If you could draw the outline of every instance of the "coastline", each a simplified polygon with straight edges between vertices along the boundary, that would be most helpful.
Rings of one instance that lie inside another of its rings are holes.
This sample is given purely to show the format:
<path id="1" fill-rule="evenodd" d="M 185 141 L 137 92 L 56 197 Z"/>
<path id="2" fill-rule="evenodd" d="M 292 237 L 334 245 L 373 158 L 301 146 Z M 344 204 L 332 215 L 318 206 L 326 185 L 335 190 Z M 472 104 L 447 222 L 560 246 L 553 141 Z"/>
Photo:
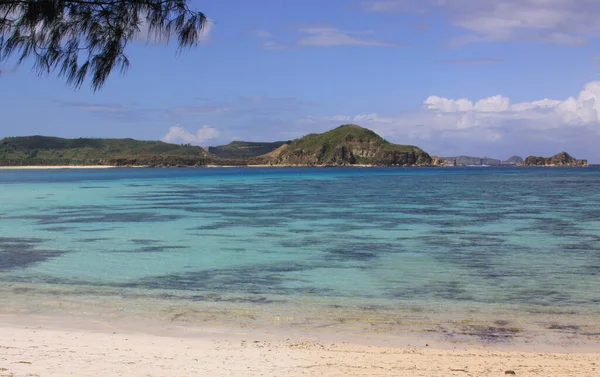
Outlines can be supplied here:
<path id="1" fill-rule="evenodd" d="M 47 169 L 98 169 L 113 168 L 117 168 L 116 166 L 106 165 L 80 165 L 82 166 L 74 165 L 58 165 L 56 166 L 0 166 L 0 170 L 34 170 Z"/>
<path id="2" fill-rule="evenodd" d="M 262 164 L 244 165 L 221 165 L 209 164 L 198 166 L 162 166 L 128 165 L 119 166 L 113 165 L 56 165 L 17 166 L 0 166 L 0 170 L 49 170 L 72 169 L 103 169 L 144 168 L 168 168 L 172 169 L 183 168 L 193 168 L 197 169 L 208 168 L 452 168 L 461 167 L 465 168 L 467 166 L 437 165 L 433 165 L 423 166 L 419 165 L 403 166 L 382 166 L 365 164 L 343 165 L 266 165 Z M 489 166 L 489 168 L 534 168 L 538 167 L 543 168 L 577 168 L 600 167 L 600 164 L 591 164 L 589 165 L 525 165 L 503 166 Z"/>
<path id="3" fill-rule="evenodd" d="M 354 339 L 333 334 L 328 335 L 320 330 L 292 332 L 266 327 L 229 327 L 211 323 L 195 326 L 184 326 L 176 322 L 145 322 L 132 318 L 125 320 L 105 322 L 97 318 L 85 319 L 68 316 L 51 317 L 42 315 L 14 316 L 3 315 L 0 330 L 3 335 L 0 345 L 2 352 L 0 376 L 62 376 L 66 375 L 89 376 L 107 375 L 146 376 L 304 376 L 308 375 L 331 376 L 486 376 L 512 374 L 524 376 L 554 376 L 595 377 L 600 361 L 600 352 L 562 352 L 502 350 L 482 345 L 437 342 L 430 344 L 420 337 L 407 337 L 398 342 L 386 345 L 387 338 L 380 335 L 379 344 L 369 344 L 368 339 Z"/>

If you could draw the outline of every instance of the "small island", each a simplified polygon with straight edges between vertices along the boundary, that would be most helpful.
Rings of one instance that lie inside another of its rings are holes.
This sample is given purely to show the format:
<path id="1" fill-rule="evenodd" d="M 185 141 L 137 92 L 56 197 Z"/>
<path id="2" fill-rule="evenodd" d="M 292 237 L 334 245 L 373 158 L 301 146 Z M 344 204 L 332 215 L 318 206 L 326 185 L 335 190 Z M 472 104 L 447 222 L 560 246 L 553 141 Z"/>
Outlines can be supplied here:
<path id="1" fill-rule="evenodd" d="M 327 132 L 309 134 L 294 140 L 270 142 L 256 142 L 234 141 L 226 145 L 204 148 L 187 144 L 175 144 L 158 141 L 145 141 L 128 138 L 119 139 L 85 138 L 70 139 L 44 136 L 6 137 L 0 141 L 0 167 L 190 167 L 235 166 L 314 167 L 374 166 L 389 167 L 473 166 L 588 166 L 587 160 L 577 160 L 564 151 L 552 157 L 529 156 L 524 160 L 516 155 L 504 161 L 488 157 L 457 156 L 453 157 L 435 157 L 416 146 L 391 143 L 372 131 L 354 124 L 345 124 Z"/>
<path id="2" fill-rule="evenodd" d="M 444 164 L 442 160 L 431 156 L 418 147 L 410 145 L 400 145 L 391 143 L 372 131 L 354 124 L 347 124 L 321 134 L 311 134 L 284 144 L 271 152 L 255 158 L 254 162 L 261 165 L 278 166 L 352 166 L 356 165 L 377 166 L 436 166 Z"/>
<path id="3" fill-rule="evenodd" d="M 566 166 L 571 167 L 584 166 L 588 166 L 587 160 L 580 160 L 576 159 L 565 152 L 561 152 L 551 157 L 546 157 L 530 156 L 525 159 L 519 166 Z"/>

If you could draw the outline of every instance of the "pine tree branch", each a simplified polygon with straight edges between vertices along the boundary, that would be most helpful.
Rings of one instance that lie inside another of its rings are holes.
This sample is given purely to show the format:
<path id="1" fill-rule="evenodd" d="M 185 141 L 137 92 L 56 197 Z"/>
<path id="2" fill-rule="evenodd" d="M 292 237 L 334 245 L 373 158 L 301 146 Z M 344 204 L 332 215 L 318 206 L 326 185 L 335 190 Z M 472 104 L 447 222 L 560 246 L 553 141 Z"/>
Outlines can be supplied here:
<path id="1" fill-rule="evenodd" d="M 203 13 L 191 10 L 186 0 L 133 0 L 129 1 L 105 0 L 0 0 L 0 62 L 5 61 L 14 56 L 19 64 L 31 57 L 34 61 L 34 69 L 40 74 L 47 74 L 55 71 L 76 89 L 81 87 L 85 79 L 91 79 L 91 86 L 94 91 L 102 87 L 113 70 L 117 67 L 123 74 L 131 64 L 125 53 L 128 43 L 138 35 L 143 27 L 158 38 L 168 41 L 176 34 L 179 50 L 197 45 L 207 22 L 207 18 Z"/>

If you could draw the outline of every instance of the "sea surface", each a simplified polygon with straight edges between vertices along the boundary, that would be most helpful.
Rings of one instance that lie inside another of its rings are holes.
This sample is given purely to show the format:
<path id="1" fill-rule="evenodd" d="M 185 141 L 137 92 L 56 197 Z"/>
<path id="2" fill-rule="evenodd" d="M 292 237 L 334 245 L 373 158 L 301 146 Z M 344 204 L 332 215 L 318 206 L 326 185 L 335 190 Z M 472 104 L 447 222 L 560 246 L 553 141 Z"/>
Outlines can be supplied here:
<path id="1" fill-rule="evenodd" d="M 345 326 L 383 332 L 430 331 L 449 337 L 474 336 L 486 341 L 503 341 L 515 337 L 556 332 L 565 338 L 600 339 L 600 168 L 253 168 L 139 169 L 0 170 L 0 311 L 16 313 L 94 312 L 118 316 L 124 313 L 182 321 L 224 321 L 230 323 L 284 323 L 291 326 Z"/>

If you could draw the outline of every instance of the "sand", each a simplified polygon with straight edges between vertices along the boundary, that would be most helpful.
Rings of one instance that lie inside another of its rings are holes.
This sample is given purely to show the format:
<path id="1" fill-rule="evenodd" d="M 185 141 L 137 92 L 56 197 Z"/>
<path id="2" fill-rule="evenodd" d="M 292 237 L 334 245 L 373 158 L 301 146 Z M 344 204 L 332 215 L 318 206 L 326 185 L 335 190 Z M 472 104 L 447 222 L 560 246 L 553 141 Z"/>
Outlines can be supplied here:
<path id="1" fill-rule="evenodd" d="M 173 323 L 153 324 L 152 331 L 145 330 L 133 322 L 116 324 L 65 317 L 60 318 L 0 316 L 0 376 L 80 376 L 287 376 L 511 376 L 600 376 L 600 352 L 560 353 L 521 351 L 501 351 L 492 347 L 457 344 L 439 347 L 412 340 L 415 345 L 394 346 L 381 346 L 356 342 L 319 340 L 319 331 L 304 334 L 228 327 L 213 325 L 195 328 L 179 327 Z"/>

